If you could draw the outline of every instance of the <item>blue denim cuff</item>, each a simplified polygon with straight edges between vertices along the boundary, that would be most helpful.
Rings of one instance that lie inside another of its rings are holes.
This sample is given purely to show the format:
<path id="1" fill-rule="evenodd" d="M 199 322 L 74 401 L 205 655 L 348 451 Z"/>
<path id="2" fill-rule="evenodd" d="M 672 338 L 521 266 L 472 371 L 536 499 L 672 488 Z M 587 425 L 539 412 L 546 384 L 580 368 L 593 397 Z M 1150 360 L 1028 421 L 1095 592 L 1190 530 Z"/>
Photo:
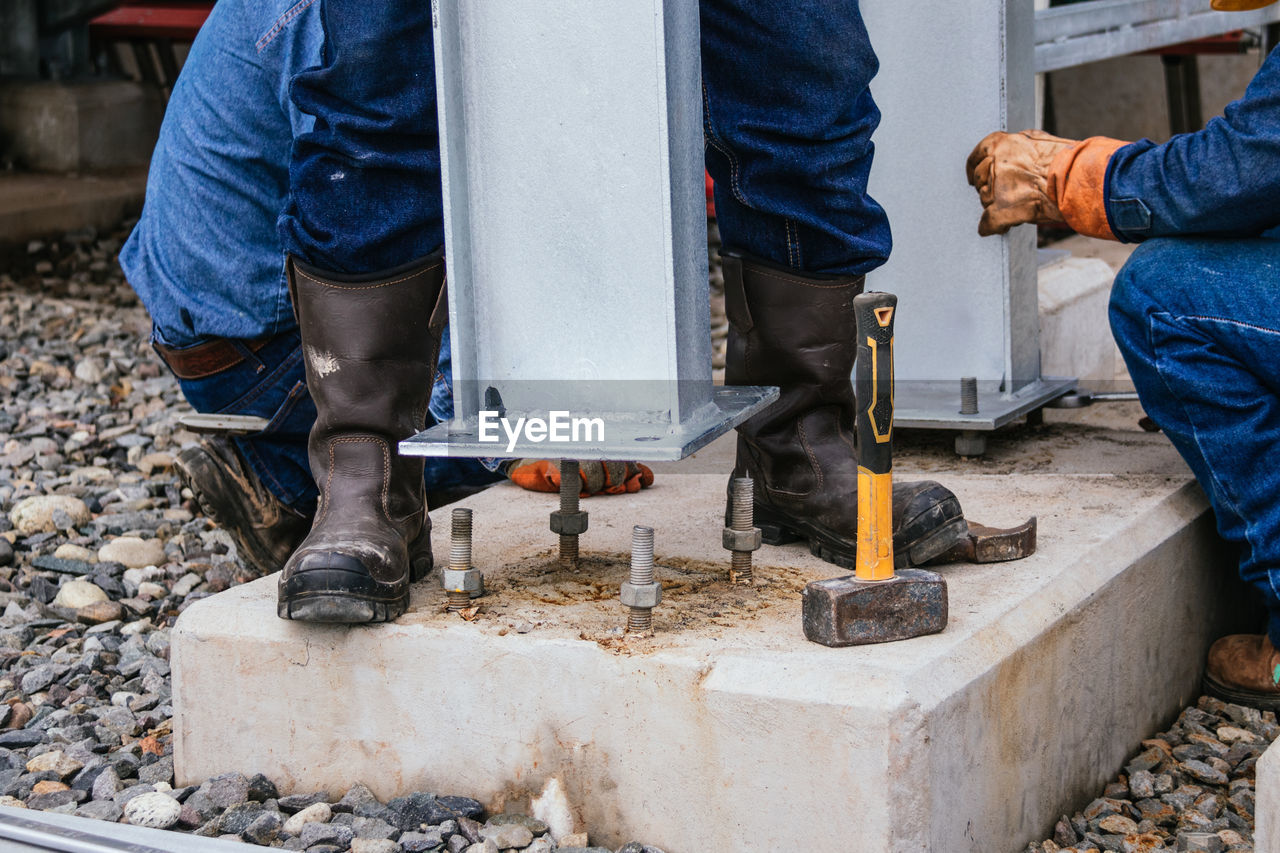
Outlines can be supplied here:
<path id="1" fill-rule="evenodd" d="M 1110 158 L 1104 178 L 1103 199 L 1109 226 L 1112 232 L 1120 242 L 1139 242 L 1149 236 L 1152 223 L 1152 213 L 1148 205 L 1141 199 L 1121 187 L 1118 191 L 1115 185 L 1117 170 L 1123 158 L 1121 154 L 1134 147 L 1132 144 L 1116 151 Z"/>

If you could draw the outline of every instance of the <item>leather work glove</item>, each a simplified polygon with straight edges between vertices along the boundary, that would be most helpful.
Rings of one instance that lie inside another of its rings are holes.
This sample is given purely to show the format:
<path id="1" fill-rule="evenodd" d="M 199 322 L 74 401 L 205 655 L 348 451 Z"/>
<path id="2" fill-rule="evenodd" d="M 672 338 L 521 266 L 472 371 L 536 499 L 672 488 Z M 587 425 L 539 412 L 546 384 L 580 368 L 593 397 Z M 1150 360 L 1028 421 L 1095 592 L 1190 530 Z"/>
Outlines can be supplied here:
<path id="1" fill-rule="evenodd" d="M 1059 209 L 1056 196 L 1049 184 L 1050 166 L 1058 153 L 1075 145 L 1075 141 L 1064 139 L 1036 130 L 1027 130 L 1017 133 L 995 132 L 984 138 L 967 158 L 966 169 L 969 184 L 977 189 L 984 210 L 978 229 L 981 236 L 1006 233 L 1014 226 L 1026 223 L 1065 222 Z"/>
<path id="2" fill-rule="evenodd" d="M 1017 133 L 997 132 L 988 135 L 974 148 L 966 163 L 968 182 L 977 189 L 984 211 L 977 230 L 981 236 L 1006 233 L 1014 226 L 1027 223 L 1063 222 L 1083 235 L 1115 240 L 1107 219 L 1104 191 L 1107 165 L 1115 151 L 1128 143 L 1103 137 L 1094 137 L 1081 141 L 1063 139 L 1038 130 L 1025 130 Z"/>
<path id="3" fill-rule="evenodd" d="M 578 467 L 582 483 L 581 498 L 597 494 L 619 494 L 636 492 L 651 485 L 654 480 L 653 472 L 645 465 L 633 462 L 595 461 L 582 461 Z M 559 493 L 560 479 L 558 462 L 550 460 L 528 459 L 516 459 L 503 464 L 503 471 L 512 481 L 526 490 Z"/>

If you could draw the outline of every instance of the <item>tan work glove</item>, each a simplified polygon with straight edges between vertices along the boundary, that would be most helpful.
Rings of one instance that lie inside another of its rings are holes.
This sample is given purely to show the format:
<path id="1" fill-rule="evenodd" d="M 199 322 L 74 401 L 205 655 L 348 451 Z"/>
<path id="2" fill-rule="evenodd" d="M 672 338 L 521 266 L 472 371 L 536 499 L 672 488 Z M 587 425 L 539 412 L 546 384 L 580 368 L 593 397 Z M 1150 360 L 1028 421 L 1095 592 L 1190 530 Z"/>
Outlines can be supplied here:
<path id="1" fill-rule="evenodd" d="M 1075 145 L 1076 141 L 1059 138 L 1038 130 L 1028 130 L 1017 133 L 996 132 L 988 135 L 973 150 L 966 163 L 968 182 L 977 189 L 984 210 L 978 228 L 980 236 L 1006 233 L 1014 226 L 1026 223 L 1064 222 L 1055 193 L 1049 185 L 1050 168 L 1057 153 Z"/>
<path id="2" fill-rule="evenodd" d="M 580 497 L 587 497 L 594 494 L 618 494 L 635 492 L 652 484 L 654 479 L 652 471 L 644 464 L 632 462 L 614 462 L 584 461 L 579 463 L 579 471 L 582 482 Z M 558 492 L 560 485 L 559 465 L 554 461 L 533 459 L 516 459 L 503 464 L 503 470 L 510 479 L 521 487 L 531 491 Z"/>
<path id="3" fill-rule="evenodd" d="M 997 132 L 988 135 L 975 147 L 965 164 L 969 183 L 977 189 L 984 210 L 978 229 L 980 235 L 1004 234 L 1012 227 L 1026 223 L 1064 222 L 1080 234 L 1115 240 L 1107 220 L 1104 191 L 1107 164 L 1116 150 L 1128 143 L 1103 137 L 1094 137 L 1081 141 L 1063 139 L 1034 129 L 1017 133 Z"/>

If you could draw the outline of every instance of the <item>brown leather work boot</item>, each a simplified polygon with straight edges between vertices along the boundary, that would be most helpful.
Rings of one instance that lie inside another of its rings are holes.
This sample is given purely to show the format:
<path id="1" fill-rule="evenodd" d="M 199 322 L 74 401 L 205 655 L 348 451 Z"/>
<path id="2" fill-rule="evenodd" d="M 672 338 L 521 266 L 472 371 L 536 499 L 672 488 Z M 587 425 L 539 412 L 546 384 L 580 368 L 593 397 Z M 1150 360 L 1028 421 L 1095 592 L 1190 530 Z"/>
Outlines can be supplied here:
<path id="1" fill-rule="evenodd" d="M 229 533 L 236 543 L 238 555 L 248 568 L 261 576 L 279 570 L 305 536 L 311 524 L 311 518 L 295 511 L 281 502 L 255 475 L 231 440 L 216 436 L 204 438 L 198 445 L 185 448 L 176 456 L 175 466 L 180 479 L 191 490 L 204 514 Z"/>
<path id="2" fill-rule="evenodd" d="M 778 385 L 782 395 L 774 405 L 739 426 L 735 477 L 750 476 L 754 481 L 754 516 L 765 543 L 777 545 L 803 538 L 814 555 L 844 568 L 854 568 L 857 536 L 857 464 L 853 375 L 856 351 L 856 325 L 852 299 L 863 290 L 863 276 L 820 276 L 795 272 L 722 251 L 727 313 L 730 324 L 726 369 L 726 385 Z M 967 536 L 967 526 L 957 496 L 934 481 L 894 483 L 893 504 L 895 562 L 898 567 L 920 565 L 948 551 Z"/>
<path id="3" fill-rule="evenodd" d="M 422 458 L 400 456 L 397 442 L 423 430 L 441 337 L 447 312 L 441 252 L 402 268 L 365 276 L 349 276 L 322 271 L 290 258 L 289 283 L 301 334 L 308 386 L 318 412 L 309 439 L 309 460 L 320 493 L 313 528 L 285 566 L 279 585 L 278 614 L 283 618 L 314 622 L 357 623 L 391 621 L 408 608 L 410 580 L 419 580 L 431 570 L 430 521 L 426 513 Z"/>
<path id="4" fill-rule="evenodd" d="M 1253 635 L 1230 635 L 1217 640 L 1210 649 L 1203 684 L 1206 693 L 1228 702 L 1255 707 L 1264 710 L 1280 711 L 1280 654 L 1265 634 Z"/>

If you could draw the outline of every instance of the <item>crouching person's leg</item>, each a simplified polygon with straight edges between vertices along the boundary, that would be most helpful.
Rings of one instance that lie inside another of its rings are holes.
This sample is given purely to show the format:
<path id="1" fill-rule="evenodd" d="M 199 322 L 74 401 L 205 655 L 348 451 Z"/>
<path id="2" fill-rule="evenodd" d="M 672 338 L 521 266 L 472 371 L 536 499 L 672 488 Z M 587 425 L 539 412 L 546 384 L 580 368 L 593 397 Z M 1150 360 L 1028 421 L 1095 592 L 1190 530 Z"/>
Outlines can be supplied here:
<path id="1" fill-rule="evenodd" d="M 1240 576 L 1259 591 L 1270 614 L 1266 635 L 1238 635 L 1220 640 L 1210 652 L 1205 689 L 1227 700 L 1280 709 L 1280 566 L 1280 392 L 1280 240 L 1187 238 L 1154 240 L 1139 247 L 1117 277 L 1111 301 L 1111 325 L 1147 414 L 1161 427 L 1195 473 L 1214 510 L 1221 535 L 1240 549 Z"/>
<path id="2" fill-rule="evenodd" d="M 262 575 L 279 569 L 305 535 L 314 512 L 316 492 L 307 461 L 306 440 L 316 414 L 305 381 L 299 335 L 294 330 L 266 339 L 251 341 L 213 338 L 180 348 L 164 344 L 160 331 L 154 335 L 153 346 L 177 377 L 186 399 L 200 412 L 258 416 L 269 422 L 261 432 L 240 436 L 208 436 L 177 454 L 176 465 L 184 484 L 191 489 L 205 514 L 231 534 L 243 563 Z"/>

